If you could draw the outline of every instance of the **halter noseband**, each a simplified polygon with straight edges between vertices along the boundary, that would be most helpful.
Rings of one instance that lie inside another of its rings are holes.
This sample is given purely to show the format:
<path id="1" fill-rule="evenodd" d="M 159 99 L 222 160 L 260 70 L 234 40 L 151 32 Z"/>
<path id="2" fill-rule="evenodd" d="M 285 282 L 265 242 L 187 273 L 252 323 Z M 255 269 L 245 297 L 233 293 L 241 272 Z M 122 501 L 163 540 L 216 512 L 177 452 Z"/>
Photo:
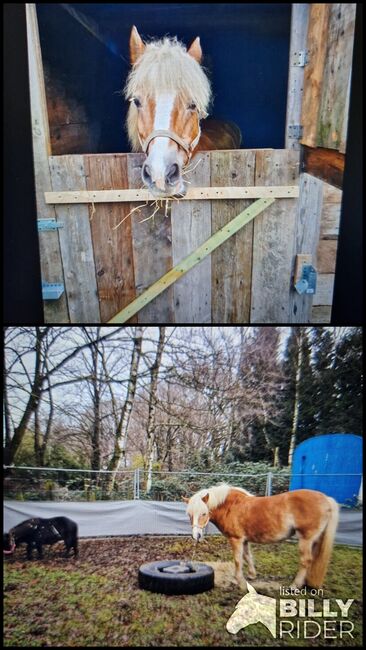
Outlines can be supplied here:
<path id="1" fill-rule="evenodd" d="M 191 158 L 193 150 L 197 145 L 201 135 L 201 129 L 199 128 L 198 134 L 194 140 L 189 144 L 188 144 L 179 136 L 174 132 L 170 130 L 156 130 L 149 134 L 149 136 L 143 142 L 139 135 L 139 137 L 141 146 L 144 153 L 147 153 L 148 147 L 151 141 L 157 137 L 166 137 L 176 142 L 180 146 L 182 147 L 187 154 L 189 159 Z"/>

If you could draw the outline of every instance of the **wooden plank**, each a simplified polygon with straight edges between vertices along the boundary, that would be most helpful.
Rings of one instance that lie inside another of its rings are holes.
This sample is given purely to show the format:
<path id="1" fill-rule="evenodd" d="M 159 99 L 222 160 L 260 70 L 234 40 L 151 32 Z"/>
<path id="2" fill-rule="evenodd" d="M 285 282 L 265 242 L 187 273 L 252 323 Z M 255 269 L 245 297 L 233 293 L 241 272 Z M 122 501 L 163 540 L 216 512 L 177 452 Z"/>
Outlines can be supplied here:
<path id="1" fill-rule="evenodd" d="M 307 323 L 311 322 L 313 294 L 298 294 L 294 287 L 296 280 L 296 255 L 303 254 L 310 256 L 311 263 L 316 267 L 316 252 L 319 239 L 320 223 L 322 209 L 323 189 L 323 182 L 304 172 L 300 177 L 300 196 L 297 207 L 294 243 L 294 258 L 292 268 L 292 287 L 290 295 L 290 309 L 289 322 L 296 323 Z"/>
<path id="2" fill-rule="evenodd" d="M 143 305 L 147 305 L 186 273 L 191 270 L 194 266 L 201 263 L 204 258 L 210 254 L 219 246 L 237 232 L 252 219 L 274 203 L 275 199 L 269 198 L 257 200 L 228 224 L 216 233 L 150 287 L 132 303 L 109 321 L 111 324 L 122 323 L 135 314 L 141 309 Z"/>
<path id="3" fill-rule="evenodd" d="M 313 306 L 321 305 L 325 305 L 332 306 L 334 283 L 334 273 L 331 274 L 318 274 L 317 283 L 317 287 L 316 292 L 313 298 Z"/>
<path id="4" fill-rule="evenodd" d="M 51 218 L 56 219 L 56 212 L 54 206 L 46 205 L 44 197 L 44 192 L 51 189 L 51 182 L 48 158 L 51 150 L 42 60 L 39 38 L 36 10 L 36 5 L 32 3 L 26 3 L 26 12 L 30 97 L 34 167 L 37 213 L 37 218 Z M 58 231 L 46 231 L 39 233 L 41 272 L 42 281 L 52 283 L 64 283 Z M 50 301 L 44 301 L 44 318 L 46 323 L 69 323 L 69 317 L 66 294 L 64 293 L 58 300 Z"/>
<path id="5" fill-rule="evenodd" d="M 212 323 L 246 323 L 250 321 L 251 279 L 253 236 L 253 221 L 251 221 L 234 236 L 212 254 Z M 240 186 L 250 185 L 254 184 L 255 158 L 255 152 L 251 151 L 239 150 L 223 154 L 219 151 L 211 152 L 211 182 L 215 185 L 226 185 L 236 183 Z M 224 203 L 212 202 L 212 228 L 214 232 L 226 225 L 238 212 L 243 210 L 250 205 L 250 201 L 232 201 L 228 200 Z"/>
<path id="6" fill-rule="evenodd" d="M 326 324 L 331 322 L 331 317 L 332 307 L 330 306 L 318 305 L 320 306 L 313 306 L 312 310 L 311 319 L 311 323 L 322 323 Z"/>
<path id="7" fill-rule="evenodd" d="M 206 257 L 200 264 L 189 273 L 175 282 L 173 290 L 174 294 L 174 319 L 176 323 L 211 323 L 211 257 Z M 172 250 L 173 266 L 177 264 L 211 236 L 211 202 L 194 200 L 189 202 L 173 202 L 171 210 L 172 228 Z M 210 154 L 202 153 L 192 159 L 192 171 L 187 173 L 185 179 L 191 183 L 190 188 L 210 185 Z"/>
<path id="8" fill-rule="evenodd" d="M 131 302 L 135 297 L 135 287 L 133 263 L 131 224 L 131 218 L 124 219 L 128 214 L 130 210 L 129 204 L 103 204 L 93 206 L 89 206 L 91 231 L 93 242 L 95 265 L 100 307 L 101 322 L 106 322 L 119 310 Z M 95 189 L 102 190 L 128 186 L 127 167 L 127 154 L 116 154 L 112 156 L 84 156 L 84 162 L 86 177 L 86 187 L 90 190 Z"/>
<path id="9" fill-rule="evenodd" d="M 294 285 L 295 284 L 300 280 L 302 276 L 303 266 L 306 265 L 310 265 L 313 263 L 313 259 L 311 254 L 306 254 L 300 253 L 302 254 L 296 254 L 295 262 L 294 275 L 294 281 L 293 279 Z"/>
<path id="10" fill-rule="evenodd" d="M 83 205 L 58 205 L 56 209 L 57 217 L 64 225 L 59 231 L 66 290 L 68 299 L 70 318 L 71 323 L 100 323 L 100 316 L 95 271 L 93 250 L 90 227 L 88 207 Z M 77 187 L 85 190 L 86 183 L 83 156 L 79 155 L 71 156 L 50 156 L 50 165 L 52 186 L 55 191 L 60 191 L 66 188 Z"/>
<path id="11" fill-rule="evenodd" d="M 142 208 L 131 215 L 135 283 L 137 296 L 144 292 L 151 284 L 165 274 L 172 266 L 172 250 L 171 243 L 172 239 L 171 220 L 170 213 L 166 217 L 164 207 L 155 214 L 154 219 L 147 219 L 154 213 L 155 207 L 150 203 L 147 207 Z M 138 317 L 138 323 L 174 323 L 173 288 L 169 288 L 163 295 L 159 295 L 153 304 L 149 304 L 140 311 Z M 141 169 L 143 162 L 146 158 L 145 154 L 129 154 L 128 159 L 128 187 L 133 188 L 140 188 L 142 184 Z M 130 209 L 137 206 L 129 205 Z"/>
<path id="12" fill-rule="evenodd" d="M 340 204 L 334 203 L 323 203 L 323 207 L 322 212 L 320 228 L 320 239 L 337 239 L 339 234 L 340 215 L 340 211 L 341 207 Z"/>
<path id="13" fill-rule="evenodd" d="M 333 203 L 340 204 L 342 200 L 342 190 L 333 186 L 326 182 L 324 182 L 323 193 L 324 203 L 329 204 L 329 203 Z"/>
<path id="14" fill-rule="evenodd" d="M 296 219 L 297 200 L 293 199 L 278 199 L 274 205 L 264 213 L 258 216 L 254 223 L 253 258 L 251 309 L 251 323 L 283 323 L 289 320 L 291 280 Z M 299 159 L 299 152 L 291 150 L 276 150 L 272 152 L 257 152 L 255 178 L 257 185 L 293 184 L 298 182 Z"/>
<path id="15" fill-rule="evenodd" d="M 317 129 L 323 83 L 323 78 L 327 49 L 327 42 L 329 15 L 330 3 L 311 3 L 310 7 L 309 18 L 307 42 L 307 48 L 309 52 L 309 63 L 305 66 L 304 77 L 304 87 L 301 118 L 301 123 L 303 126 L 303 135 L 300 143 L 313 147 L 317 145 Z"/>
<path id="16" fill-rule="evenodd" d="M 336 240 L 320 240 L 318 244 L 316 260 L 316 266 L 319 273 L 335 273 L 337 251 L 337 247 L 338 243 Z"/>
<path id="17" fill-rule="evenodd" d="M 341 189 L 342 188 L 345 159 L 345 155 L 333 149 L 327 149 L 319 147 L 315 148 L 304 146 L 302 151 L 303 157 L 303 171 L 313 175 L 322 180 Z"/>
<path id="18" fill-rule="evenodd" d="M 154 201 L 155 197 L 146 189 L 141 189 L 141 181 L 138 179 L 137 189 L 98 190 L 82 191 L 76 189 L 73 191 L 45 192 L 46 203 L 53 204 L 82 203 L 117 202 L 137 202 Z M 180 199 L 181 201 L 194 200 L 237 199 L 252 199 L 269 197 L 278 198 L 294 198 L 298 197 L 298 186 L 289 185 L 284 186 L 258 187 L 200 187 L 189 189 L 186 195 Z M 136 154 L 128 154 L 132 156 Z"/>
<path id="19" fill-rule="evenodd" d="M 304 51 L 307 46 L 307 33 L 308 27 L 309 3 L 292 3 L 290 50 L 287 99 L 286 127 L 285 136 L 285 147 L 297 150 L 301 149 L 299 139 L 289 137 L 289 125 L 301 124 L 301 112 L 304 78 L 304 68 L 294 64 L 299 51 Z"/>
<path id="20" fill-rule="evenodd" d="M 343 137 L 343 149 L 345 142 L 345 129 L 347 128 L 348 114 L 346 114 L 347 106 L 347 95 L 349 88 L 352 64 L 356 3 L 331 3 L 329 19 L 327 45 L 327 53 L 324 71 L 321 102 L 317 130 L 317 146 L 339 150 Z"/>

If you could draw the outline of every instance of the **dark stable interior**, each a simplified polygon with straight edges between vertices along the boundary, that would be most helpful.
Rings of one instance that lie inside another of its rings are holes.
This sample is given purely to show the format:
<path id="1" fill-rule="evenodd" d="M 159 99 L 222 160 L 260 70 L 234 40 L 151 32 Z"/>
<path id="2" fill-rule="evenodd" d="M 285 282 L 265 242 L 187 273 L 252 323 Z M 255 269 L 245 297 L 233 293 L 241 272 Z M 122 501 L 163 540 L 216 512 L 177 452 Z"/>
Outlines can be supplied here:
<path id="1" fill-rule="evenodd" d="M 187 45 L 199 34 L 204 56 L 203 64 L 212 82 L 214 100 L 210 113 L 213 117 L 234 121 L 242 130 L 242 148 L 284 148 L 291 11 L 291 4 L 203 4 L 199 3 L 105 4 L 65 4 L 37 4 L 42 55 L 44 63 L 52 148 L 53 154 L 84 153 L 109 153 L 130 151 L 125 128 L 127 103 L 121 93 L 130 67 L 128 45 L 131 27 L 134 23 L 144 39 L 175 36 Z M 79 17 L 71 14 L 74 9 Z"/>

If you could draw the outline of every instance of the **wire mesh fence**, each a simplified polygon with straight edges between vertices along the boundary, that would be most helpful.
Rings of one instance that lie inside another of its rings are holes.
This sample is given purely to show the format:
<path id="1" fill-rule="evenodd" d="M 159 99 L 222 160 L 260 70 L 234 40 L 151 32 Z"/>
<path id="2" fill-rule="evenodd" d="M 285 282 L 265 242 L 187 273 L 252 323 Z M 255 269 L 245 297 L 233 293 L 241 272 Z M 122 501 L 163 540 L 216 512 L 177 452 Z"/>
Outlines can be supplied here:
<path id="1" fill-rule="evenodd" d="M 221 483 L 228 483 L 233 486 L 243 488 L 258 496 L 269 496 L 290 490 L 291 469 L 285 468 L 275 468 L 271 471 L 255 473 L 201 472 L 191 470 L 181 471 L 157 471 L 149 472 L 141 468 L 111 472 L 104 470 L 87 470 L 60 468 L 14 467 L 5 466 L 4 498 L 23 501 L 88 501 L 111 500 L 131 500 L 136 499 L 160 501 L 180 501 L 183 496 L 188 497 L 200 490 Z M 328 479 L 336 481 L 344 474 L 327 474 Z M 360 481 L 363 475 L 358 474 Z M 357 500 L 353 499 L 353 506 Z"/>
<path id="2" fill-rule="evenodd" d="M 12 467 L 6 467 L 7 472 L 4 481 L 4 494 L 5 498 L 23 501 L 92 501 L 108 499 L 121 500 L 134 498 L 136 491 L 135 481 L 137 473 L 133 470 L 123 470 L 116 472 L 110 472 L 102 470 L 89 470 L 58 468 Z"/>

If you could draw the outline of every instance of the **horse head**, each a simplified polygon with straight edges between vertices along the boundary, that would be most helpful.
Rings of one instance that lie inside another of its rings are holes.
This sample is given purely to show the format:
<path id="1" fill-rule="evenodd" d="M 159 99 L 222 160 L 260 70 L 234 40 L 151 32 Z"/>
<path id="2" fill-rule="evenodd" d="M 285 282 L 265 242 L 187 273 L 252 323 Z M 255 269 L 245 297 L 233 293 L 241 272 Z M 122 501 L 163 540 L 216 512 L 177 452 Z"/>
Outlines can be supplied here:
<path id="1" fill-rule="evenodd" d="M 202 54 L 199 37 L 196 38 L 188 49 L 175 39 L 167 38 L 145 44 L 134 25 L 130 38 L 130 56 L 132 68 L 126 83 L 125 94 L 130 103 L 127 121 L 129 137 L 133 150 L 143 150 L 147 156 L 142 168 L 142 179 L 145 185 L 156 197 L 183 196 L 187 190 L 182 175 L 183 168 L 189 161 L 200 140 L 200 119 L 208 116 L 206 111 L 210 98 L 210 84 L 200 65 Z"/>
<path id="2" fill-rule="evenodd" d="M 241 629 L 247 627 L 248 625 L 260 622 L 264 624 L 275 639 L 276 635 L 276 599 L 265 596 L 257 593 L 253 586 L 247 582 L 248 592 L 238 603 L 233 613 L 226 624 L 227 631 L 235 635 Z"/>
<path id="3" fill-rule="evenodd" d="M 183 501 L 188 504 L 187 507 L 187 513 L 189 516 L 192 528 L 192 536 L 195 541 L 202 541 L 205 527 L 209 524 L 210 515 L 208 505 L 209 495 L 208 493 L 202 496 L 197 494 L 190 498 L 183 497 Z"/>
<path id="4" fill-rule="evenodd" d="M 11 533 L 5 533 L 3 536 L 3 553 L 6 554 L 12 554 L 14 551 L 16 546 L 15 541 L 14 535 Z"/>

